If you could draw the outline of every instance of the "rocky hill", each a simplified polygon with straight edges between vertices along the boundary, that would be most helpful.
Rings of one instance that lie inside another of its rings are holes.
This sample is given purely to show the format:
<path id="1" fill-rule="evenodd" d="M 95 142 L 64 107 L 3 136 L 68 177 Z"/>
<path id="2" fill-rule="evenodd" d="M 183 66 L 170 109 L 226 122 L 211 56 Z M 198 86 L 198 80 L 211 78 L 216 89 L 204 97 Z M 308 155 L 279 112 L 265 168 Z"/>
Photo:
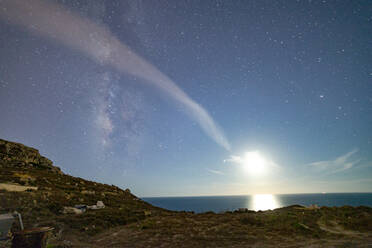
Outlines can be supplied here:
<path id="1" fill-rule="evenodd" d="M 22 214 L 23 220 L 26 228 L 42 226 L 49 226 L 54 227 L 56 233 L 82 233 L 90 235 L 98 233 L 109 228 L 138 221 L 165 211 L 148 204 L 130 193 L 129 189 L 123 190 L 115 186 L 92 182 L 65 174 L 48 159 L 40 155 L 37 150 L 18 143 L 11 142 L 0 139 L 0 209 L 1 213 L 17 211 Z M 74 212 L 72 207 L 79 205 L 94 206 L 99 201 L 103 202 L 105 207 L 101 209 L 89 209 L 83 212 L 78 209 Z"/>
<path id="2" fill-rule="evenodd" d="M 36 149 L 0 139 L 0 213 L 16 211 L 22 214 L 25 228 L 47 226 L 55 228 L 49 240 L 49 247 L 369 247 L 372 243 L 372 209 L 368 207 L 314 207 L 292 206 L 270 211 L 255 211 L 242 210 L 217 214 L 212 212 L 197 214 L 189 212 L 175 212 L 154 207 L 131 194 L 129 190 L 123 190 L 117 187 L 89 181 L 65 174 L 48 159 L 40 155 Z M 15 224 L 13 230 L 20 229 Z"/>

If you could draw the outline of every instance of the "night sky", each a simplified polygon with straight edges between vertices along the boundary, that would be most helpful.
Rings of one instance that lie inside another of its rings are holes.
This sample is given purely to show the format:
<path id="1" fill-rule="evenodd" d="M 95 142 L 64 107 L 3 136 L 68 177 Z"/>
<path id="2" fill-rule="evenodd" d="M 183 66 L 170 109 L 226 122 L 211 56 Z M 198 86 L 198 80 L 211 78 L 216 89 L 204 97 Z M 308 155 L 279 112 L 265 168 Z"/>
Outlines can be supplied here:
<path id="1" fill-rule="evenodd" d="M 140 196 L 197 195 L 228 195 L 265 193 L 372 192 L 372 1 L 286 1 L 208 1 L 173 1 L 23 0 L 1 0 L 0 5 L 0 138 L 18 142 L 34 147 L 69 174 L 129 189 Z M 246 161 L 247 154 L 256 154 L 260 159 Z M 262 171 L 255 168 L 262 165 Z"/>

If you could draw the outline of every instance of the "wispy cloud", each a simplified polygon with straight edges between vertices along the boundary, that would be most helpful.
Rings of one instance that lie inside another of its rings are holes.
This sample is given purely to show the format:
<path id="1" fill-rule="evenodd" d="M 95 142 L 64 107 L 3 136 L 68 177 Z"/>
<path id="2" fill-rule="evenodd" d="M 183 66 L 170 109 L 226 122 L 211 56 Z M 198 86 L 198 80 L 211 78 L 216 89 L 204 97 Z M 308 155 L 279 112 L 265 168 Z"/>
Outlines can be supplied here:
<path id="1" fill-rule="evenodd" d="M 272 160 L 267 156 L 263 154 L 262 154 L 258 151 L 250 151 L 238 156 L 240 155 L 230 155 L 230 157 L 222 161 L 225 163 L 237 165 L 250 173 L 252 173 L 256 175 L 259 174 L 267 175 L 277 173 L 279 172 L 280 166 Z"/>
<path id="2" fill-rule="evenodd" d="M 353 149 L 353 150 L 336 158 L 332 160 L 327 160 L 314 162 L 307 165 L 309 166 L 316 169 L 320 171 L 326 171 L 329 173 L 335 173 L 343 171 L 350 169 L 359 163 L 362 160 L 359 158 L 357 158 L 356 154 L 358 151 L 358 149 Z"/>
<path id="3" fill-rule="evenodd" d="M 224 175 L 224 173 L 218 170 L 210 169 L 207 168 L 206 170 L 211 173 L 219 175 Z"/>
<path id="4" fill-rule="evenodd" d="M 226 159 L 222 162 L 227 163 L 229 163 L 227 162 L 242 164 L 244 162 L 242 158 L 239 156 L 232 155 L 227 159 Z"/>
<path id="5" fill-rule="evenodd" d="M 241 156 L 235 155 L 230 155 L 230 157 L 222 161 L 225 163 L 233 163 L 242 165 L 243 164 L 251 164 L 249 163 L 258 164 L 262 164 L 269 167 L 279 167 L 279 165 L 262 154 L 258 151 L 249 151 L 251 152 L 247 152 Z"/>

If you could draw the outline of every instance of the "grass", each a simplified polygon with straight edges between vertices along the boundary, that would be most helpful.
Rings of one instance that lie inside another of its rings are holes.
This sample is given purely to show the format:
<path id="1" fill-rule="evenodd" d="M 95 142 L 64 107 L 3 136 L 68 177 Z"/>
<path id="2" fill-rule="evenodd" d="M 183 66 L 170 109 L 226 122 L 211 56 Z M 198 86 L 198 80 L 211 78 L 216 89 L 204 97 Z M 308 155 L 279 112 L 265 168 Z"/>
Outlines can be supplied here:
<path id="1" fill-rule="evenodd" d="M 125 247 L 131 247 L 135 244 L 141 247 L 149 245 L 156 246 L 167 244 L 171 247 L 180 246 L 197 247 L 225 247 L 243 244 L 254 245 L 264 242 L 276 244 L 290 240 L 298 242 L 313 240 L 318 240 L 322 241 L 330 239 L 341 240 L 348 236 L 328 232 L 320 228 L 319 223 L 332 227 L 336 224 L 343 229 L 361 233 L 367 237 L 372 236 L 372 209 L 368 207 L 351 207 L 347 206 L 336 208 L 325 207 L 309 210 L 299 206 L 292 206 L 270 211 L 227 212 L 218 214 L 211 212 L 196 214 L 189 212 L 175 212 L 155 207 L 137 198 L 127 190 L 123 190 L 115 186 L 93 182 L 61 173 L 58 169 L 54 168 L 49 160 L 40 156 L 37 150 L 25 147 L 19 144 L 4 145 L 4 141 L 0 140 L 0 182 L 11 183 L 28 186 L 37 186 L 39 190 L 31 190 L 23 192 L 14 192 L 0 191 L 0 213 L 17 211 L 21 213 L 26 228 L 41 226 L 47 226 L 54 227 L 54 237 L 48 247 L 61 247 L 63 239 L 74 237 L 76 242 L 84 242 L 83 246 L 95 247 L 94 237 L 108 244 L 114 239 Z M 62 214 L 63 207 L 80 204 L 93 205 L 99 200 L 104 202 L 106 208 L 97 210 L 87 210 L 84 214 Z M 113 229 L 118 233 L 122 232 L 123 240 L 119 236 L 109 239 Z M 337 247 L 352 247 L 356 244 L 345 242 Z M 19 230 L 19 226 L 15 224 L 12 230 Z"/>

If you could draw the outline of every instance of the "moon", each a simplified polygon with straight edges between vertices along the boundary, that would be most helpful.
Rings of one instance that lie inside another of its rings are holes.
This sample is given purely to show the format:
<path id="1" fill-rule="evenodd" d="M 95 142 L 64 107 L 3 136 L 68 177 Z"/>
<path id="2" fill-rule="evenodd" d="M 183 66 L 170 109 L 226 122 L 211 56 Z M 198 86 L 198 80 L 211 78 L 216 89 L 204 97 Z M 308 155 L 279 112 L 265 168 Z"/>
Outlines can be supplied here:
<path id="1" fill-rule="evenodd" d="M 265 172 L 265 168 L 267 163 L 267 160 L 257 151 L 253 151 L 251 152 L 247 152 L 244 154 L 243 161 L 242 165 L 243 165 L 245 171 L 246 171 L 250 174 L 257 175 L 262 174 Z"/>

